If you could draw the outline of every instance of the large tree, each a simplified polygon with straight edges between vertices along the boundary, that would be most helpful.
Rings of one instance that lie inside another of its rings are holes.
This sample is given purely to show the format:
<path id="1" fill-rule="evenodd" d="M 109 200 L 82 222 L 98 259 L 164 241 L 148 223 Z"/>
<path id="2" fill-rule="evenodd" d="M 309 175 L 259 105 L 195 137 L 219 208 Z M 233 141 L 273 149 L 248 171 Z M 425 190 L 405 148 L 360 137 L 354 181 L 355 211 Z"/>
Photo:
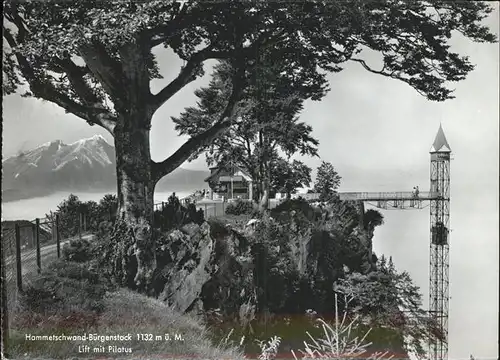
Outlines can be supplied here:
<path id="1" fill-rule="evenodd" d="M 266 51 L 281 63 L 291 85 L 300 83 L 323 95 L 318 89 L 326 90 L 326 72 L 339 72 L 342 64 L 349 61 L 358 62 L 369 71 L 405 82 L 431 100 L 441 101 L 453 97 L 447 82 L 462 80 L 474 68 L 468 59 L 452 51 L 448 42 L 455 30 L 474 41 L 495 41 L 494 36 L 480 22 L 491 10 L 490 5 L 482 2 L 417 1 L 407 2 L 384 1 L 300 2 L 205 2 L 199 1 L 169 2 L 156 0 L 147 2 L 63 1 L 4 1 L 3 93 L 8 94 L 16 91 L 23 81 L 29 88 L 28 95 L 54 103 L 92 125 L 102 126 L 115 138 L 119 213 L 115 229 L 116 234 L 115 273 L 123 282 L 147 288 L 156 267 L 154 238 L 151 234 L 154 187 L 158 180 L 179 166 L 199 148 L 209 143 L 231 125 L 234 109 L 260 55 Z M 236 70 L 231 78 L 232 90 L 218 121 L 205 131 L 189 139 L 167 159 L 158 163 L 151 160 L 149 138 L 152 118 L 156 111 L 185 86 L 203 74 L 203 63 L 209 59 L 226 59 Z M 155 95 L 150 90 L 150 80 L 160 77 L 159 65 L 152 50 L 159 46 L 168 48 L 186 62 L 177 76 Z M 370 49 L 382 54 L 383 66 L 376 68 L 363 58 L 363 49 Z"/>
<path id="2" fill-rule="evenodd" d="M 257 186 L 256 197 L 263 208 L 267 205 L 273 176 L 272 171 L 275 163 L 281 159 L 280 153 L 288 157 L 298 152 L 302 155 L 316 156 L 318 141 L 311 136 L 312 127 L 299 121 L 298 114 L 303 108 L 303 101 L 310 97 L 320 97 L 324 91 L 321 87 L 314 90 L 309 87 L 303 87 L 302 83 L 292 84 L 287 80 L 286 69 L 278 62 L 264 61 L 260 59 L 259 64 L 255 68 L 255 72 L 236 107 L 234 123 L 224 134 L 213 140 L 211 144 L 199 148 L 199 153 L 206 151 L 206 158 L 209 165 L 227 166 L 234 163 L 248 172 Z M 222 62 L 215 67 L 212 81 L 208 86 L 194 92 L 199 99 L 197 107 L 189 107 L 178 117 L 173 117 L 176 128 L 182 135 L 196 136 L 210 128 L 217 122 L 224 107 L 225 100 L 231 93 L 230 75 L 234 70 L 228 63 Z"/>

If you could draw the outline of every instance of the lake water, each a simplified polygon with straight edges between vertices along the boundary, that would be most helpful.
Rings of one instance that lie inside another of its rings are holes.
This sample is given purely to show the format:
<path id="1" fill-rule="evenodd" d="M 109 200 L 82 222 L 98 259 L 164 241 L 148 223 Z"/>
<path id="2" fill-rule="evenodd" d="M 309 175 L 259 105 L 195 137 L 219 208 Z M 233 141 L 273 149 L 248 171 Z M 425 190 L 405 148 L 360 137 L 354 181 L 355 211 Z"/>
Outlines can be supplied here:
<path id="1" fill-rule="evenodd" d="M 2 203 L 2 220 L 32 220 L 38 217 L 43 218 L 50 210 L 55 211 L 57 207 L 63 200 L 67 199 L 70 193 L 66 192 L 59 192 L 46 196 L 14 201 L 10 202 Z M 78 196 L 81 201 L 88 201 L 92 200 L 97 202 L 110 192 L 95 192 L 91 193 L 87 192 L 74 192 L 74 194 Z M 155 203 L 166 201 L 172 193 L 170 192 L 158 192 L 154 194 L 154 199 Z M 176 195 L 180 198 L 186 197 L 190 195 L 190 192 L 176 192 Z"/>

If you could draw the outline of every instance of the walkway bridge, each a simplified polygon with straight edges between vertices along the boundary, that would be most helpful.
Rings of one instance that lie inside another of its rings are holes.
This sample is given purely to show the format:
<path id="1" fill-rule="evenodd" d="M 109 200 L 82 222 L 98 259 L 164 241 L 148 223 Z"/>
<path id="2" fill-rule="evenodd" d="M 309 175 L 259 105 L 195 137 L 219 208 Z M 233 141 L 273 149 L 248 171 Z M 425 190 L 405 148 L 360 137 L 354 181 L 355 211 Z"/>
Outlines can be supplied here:
<path id="1" fill-rule="evenodd" d="M 439 200 L 443 200 L 442 196 L 437 192 L 425 191 L 420 191 L 417 196 L 414 192 L 345 192 L 337 194 L 341 200 L 354 201 L 360 201 L 367 202 L 371 205 L 383 209 L 393 208 L 402 209 L 420 209 L 424 208 L 423 201 Z"/>
<path id="2" fill-rule="evenodd" d="M 414 192 L 408 191 L 406 192 L 339 192 L 338 195 L 341 200 L 350 201 L 356 201 L 367 202 L 374 206 L 383 209 L 391 208 L 406 209 L 423 209 L 422 202 L 424 201 L 439 200 L 444 200 L 440 196 L 438 192 L 424 191 L 420 191 L 417 196 Z M 309 200 L 317 200 L 320 194 L 312 193 L 299 195 Z"/>
<path id="3" fill-rule="evenodd" d="M 424 191 L 420 191 L 417 197 L 414 192 L 342 192 L 338 194 L 341 200 L 364 201 L 393 201 L 416 200 L 422 201 L 425 200 L 435 200 L 439 198 L 439 194 L 436 192 Z"/>

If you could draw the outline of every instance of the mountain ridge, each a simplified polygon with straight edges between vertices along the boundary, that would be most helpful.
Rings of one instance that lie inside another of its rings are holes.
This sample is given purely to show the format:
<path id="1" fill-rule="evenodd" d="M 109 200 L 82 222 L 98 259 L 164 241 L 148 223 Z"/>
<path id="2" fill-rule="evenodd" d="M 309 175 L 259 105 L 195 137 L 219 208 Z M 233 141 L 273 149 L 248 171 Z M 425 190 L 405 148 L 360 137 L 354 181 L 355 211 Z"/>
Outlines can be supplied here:
<path id="1" fill-rule="evenodd" d="M 35 197 L 48 195 L 57 191 L 116 191 L 116 172 L 115 149 L 100 134 L 68 144 L 60 140 L 56 140 L 42 144 L 35 148 L 7 158 L 2 160 L 2 202 L 6 202 Z M 192 191 L 206 187 L 204 180 L 208 175 L 209 171 L 179 168 L 160 180 L 156 186 L 156 191 Z"/>

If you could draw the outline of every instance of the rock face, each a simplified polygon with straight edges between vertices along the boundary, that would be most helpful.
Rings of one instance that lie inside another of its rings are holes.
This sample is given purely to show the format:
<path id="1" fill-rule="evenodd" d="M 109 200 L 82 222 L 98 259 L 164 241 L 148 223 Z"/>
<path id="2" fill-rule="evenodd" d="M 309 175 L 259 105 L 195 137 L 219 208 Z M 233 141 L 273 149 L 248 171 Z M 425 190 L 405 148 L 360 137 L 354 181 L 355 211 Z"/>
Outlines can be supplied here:
<path id="1" fill-rule="evenodd" d="M 167 302 L 181 312 L 187 311 L 195 302 L 200 296 L 204 284 L 209 281 L 214 270 L 213 255 L 214 245 L 214 241 L 210 235 L 210 227 L 208 223 L 204 223 L 200 226 L 195 225 L 182 229 L 185 231 L 175 230 L 168 234 L 160 246 L 161 252 L 161 256 L 168 261 L 167 267 L 163 271 L 163 275 L 167 282 L 159 298 Z"/>
<path id="2" fill-rule="evenodd" d="M 161 282 L 165 284 L 158 297 L 182 312 L 194 310 L 200 307 L 204 309 L 214 308 L 230 298 L 234 301 L 244 295 L 244 291 L 237 294 L 231 292 L 231 288 L 245 278 L 241 272 L 245 267 L 247 274 L 251 268 L 251 258 L 249 254 L 249 248 L 244 246 L 244 237 L 234 230 L 218 224 L 211 224 L 205 222 L 200 226 L 192 224 L 184 226 L 181 230 L 175 230 L 158 240 L 157 255 L 157 261 L 164 266 L 161 272 Z"/>
<path id="3" fill-rule="evenodd" d="M 345 266 L 359 272 L 368 272 L 374 265 L 372 261 L 371 236 L 361 225 L 359 209 L 351 204 L 340 202 L 323 212 L 323 223 L 306 221 L 293 211 L 278 221 L 271 218 L 245 227 L 239 227 L 214 221 L 204 223 L 200 226 L 191 224 L 162 236 L 157 243 L 157 260 L 161 268 L 156 288 L 158 297 L 183 312 L 217 309 L 224 315 L 239 314 L 240 318 L 251 317 L 254 311 L 275 311 L 281 307 L 291 311 L 301 311 L 307 307 L 322 307 L 310 292 L 330 292 L 330 287 L 320 290 L 320 283 L 330 284 L 344 272 Z"/>

